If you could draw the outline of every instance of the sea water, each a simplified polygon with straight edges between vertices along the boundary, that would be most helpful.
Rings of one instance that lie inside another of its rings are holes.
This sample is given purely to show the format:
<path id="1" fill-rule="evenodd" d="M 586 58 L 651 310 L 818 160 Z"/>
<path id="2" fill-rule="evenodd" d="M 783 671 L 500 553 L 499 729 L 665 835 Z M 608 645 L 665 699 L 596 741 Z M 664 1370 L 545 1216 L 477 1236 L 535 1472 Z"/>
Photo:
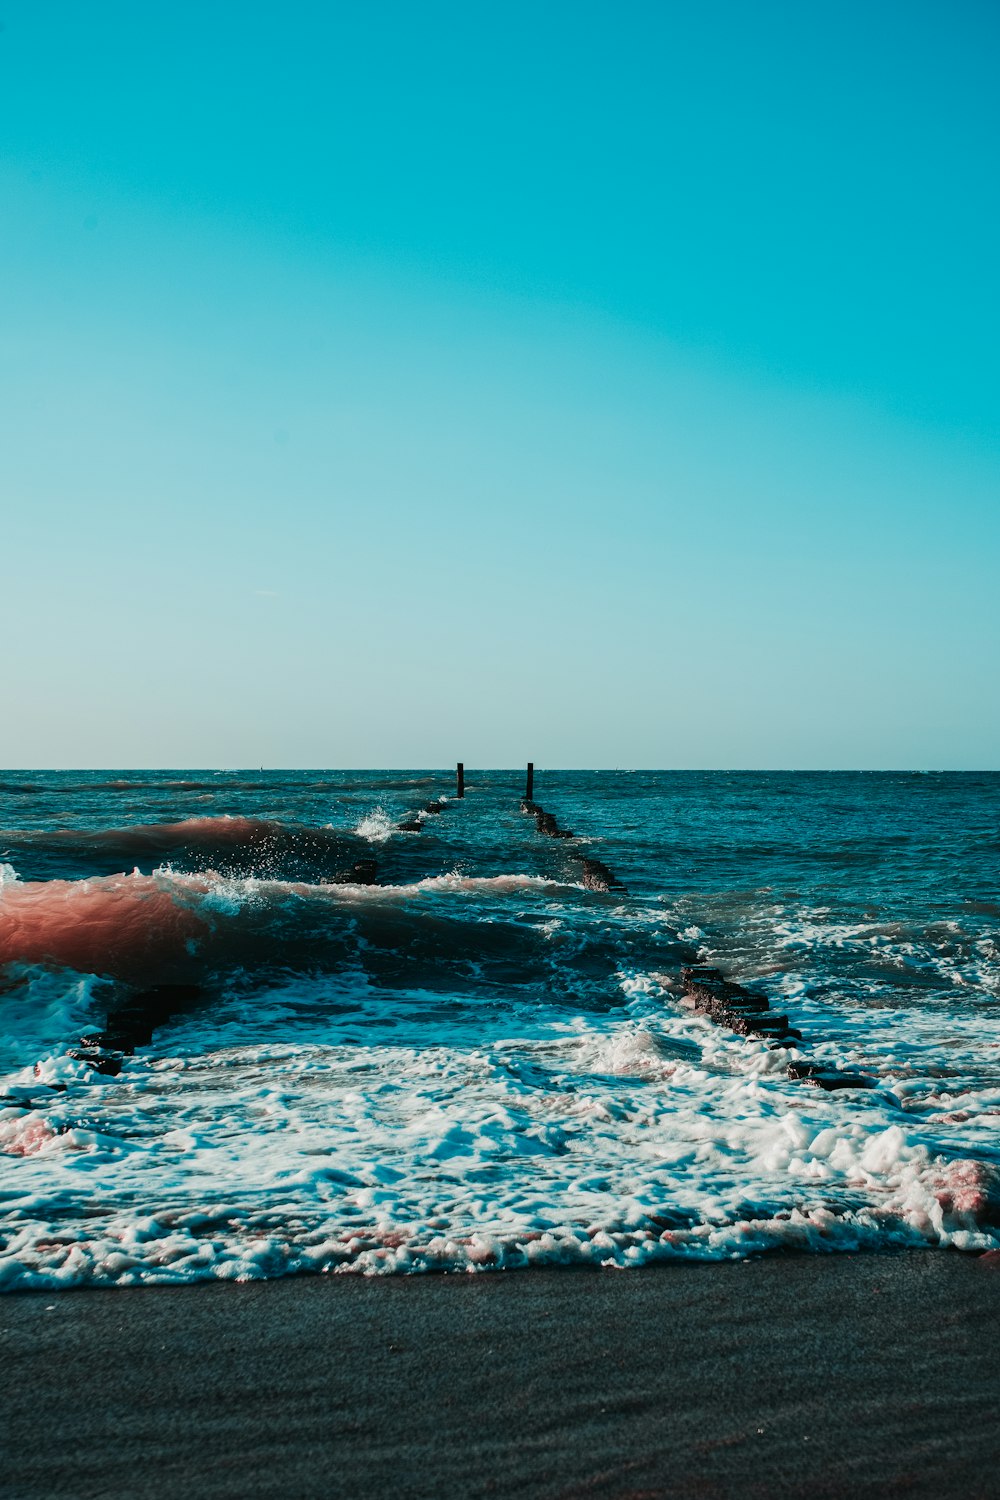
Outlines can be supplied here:
<path id="1" fill-rule="evenodd" d="M 680 1258 L 725 1259 L 784 1249 L 821 1252 L 915 1246 L 982 1252 L 1000 1247 L 1000 774 L 538 772 L 534 797 L 574 838 L 545 838 L 522 805 L 523 773 L 469 770 L 461 801 L 447 772 L 5 772 L 0 794 L 0 1283 L 6 1289 L 269 1277 L 297 1271 L 487 1271 L 542 1263 L 624 1267 Z M 684 1003 L 680 968 L 706 962 L 765 993 L 803 1037 L 791 1050 L 734 1034 Z M 873 1086 L 828 1093 L 788 1074 L 802 1058 L 866 1076 Z M 624 888 L 601 889 L 585 861 L 606 865 Z"/>

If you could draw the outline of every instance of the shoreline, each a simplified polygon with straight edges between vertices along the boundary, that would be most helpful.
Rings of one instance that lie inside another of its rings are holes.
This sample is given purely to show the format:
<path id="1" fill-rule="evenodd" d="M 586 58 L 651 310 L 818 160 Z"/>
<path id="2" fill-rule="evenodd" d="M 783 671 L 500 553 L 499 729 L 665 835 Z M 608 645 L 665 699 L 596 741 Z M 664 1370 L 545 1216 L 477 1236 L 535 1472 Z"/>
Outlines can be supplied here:
<path id="1" fill-rule="evenodd" d="M 864 1255 L 777 1255 L 744 1262 L 676 1264 L 618 1272 L 542 1268 L 484 1275 L 302 1276 L 262 1282 L 10 1293 L 0 1300 L 7 1439 L 0 1491 L 24 1500 L 69 1496 L 201 1497 L 530 1496 L 545 1500 L 655 1500 L 661 1496 L 995 1495 L 1000 1487 L 1000 1426 L 995 1412 L 1000 1376 L 1000 1266 L 998 1260 L 931 1250 Z"/>

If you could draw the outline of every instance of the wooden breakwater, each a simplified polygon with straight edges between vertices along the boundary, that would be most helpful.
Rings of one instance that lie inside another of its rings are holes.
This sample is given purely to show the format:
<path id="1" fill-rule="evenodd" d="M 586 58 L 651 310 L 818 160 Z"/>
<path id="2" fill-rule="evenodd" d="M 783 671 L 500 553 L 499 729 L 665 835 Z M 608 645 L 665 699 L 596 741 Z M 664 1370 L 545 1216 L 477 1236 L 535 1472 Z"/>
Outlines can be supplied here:
<path id="1" fill-rule="evenodd" d="M 627 888 L 617 877 L 607 864 L 600 860 L 580 853 L 571 853 L 570 858 L 582 866 L 581 883 L 585 888 L 600 891 L 616 891 L 625 892 Z M 573 831 L 560 827 L 554 815 L 525 798 L 521 804 L 522 812 L 534 817 L 537 830 L 545 837 L 570 840 L 576 837 Z"/>
<path id="2" fill-rule="evenodd" d="M 422 832 L 428 817 L 438 816 L 443 813 L 448 805 L 446 800 L 433 799 L 407 815 L 395 825 L 398 832 Z"/>
<path id="3" fill-rule="evenodd" d="M 556 816 L 533 800 L 534 765 L 529 761 L 527 769 L 526 791 L 521 803 L 521 812 L 534 818 L 536 829 L 543 836 L 555 839 L 573 840 L 578 836 L 571 830 L 560 826 Z M 569 857 L 582 866 L 582 885 L 588 889 L 607 892 L 616 891 L 625 892 L 626 888 L 606 863 L 589 855 L 571 852 Z"/>
<path id="4" fill-rule="evenodd" d="M 69 1057 L 88 1063 L 97 1073 L 114 1076 L 120 1072 L 126 1057 L 133 1055 L 138 1047 L 148 1045 L 156 1031 L 174 1017 L 190 1012 L 203 1000 L 204 992 L 200 986 L 187 984 L 161 984 L 117 994 L 101 1029 L 83 1034 L 77 1047 L 69 1050 Z"/>
<path id="5" fill-rule="evenodd" d="M 684 998 L 696 1012 L 739 1035 L 764 1042 L 772 1048 L 804 1050 L 802 1032 L 789 1024 L 788 1016 L 771 1010 L 770 999 L 758 989 L 745 986 L 726 978 L 720 969 L 706 965 L 691 964 L 681 967 L 681 987 Z M 798 1057 L 788 1063 L 787 1073 L 790 1078 L 829 1091 L 845 1089 L 870 1089 L 877 1081 L 865 1075 Z M 555 815 L 538 804 L 533 798 L 534 766 L 529 761 L 525 796 L 521 803 L 521 812 L 534 818 L 537 831 L 545 837 L 570 840 L 576 837 L 572 830 L 560 826 Z M 583 884 L 590 889 L 605 891 L 626 891 L 624 886 L 605 863 L 590 856 L 571 855 L 583 866 Z"/>
<path id="6" fill-rule="evenodd" d="M 769 998 L 759 991 L 728 980 L 717 967 L 694 965 L 681 968 L 682 992 L 695 1011 L 741 1035 L 767 1042 L 771 1047 L 800 1049 L 803 1039 L 800 1031 L 788 1024 L 788 1016 L 771 1011 Z M 807 1060 L 795 1059 L 788 1064 L 788 1076 L 828 1091 L 843 1089 L 867 1089 L 875 1086 L 875 1080 L 863 1074 L 850 1072 Z"/>
<path id="7" fill-rule="evenodd" d="M 806 1050 L 801 1031 L 789 1023 L 788 1015 L 772 1010 L 769 998 L 760 990 L 728 979 L 719 968 L 693 962 L 680 969 L 680 990 L 687 1007 L 740 1036 L 760 1041 L 773 1049 Z M 153 1033 L 173 1015 L 189 1010 L 202 998 L 198 985 L 157 985 L 117 996 L 101 1031 L 85 1035 L 70 1055 L 89 1063 L 97 1072 L 118 1073 L 124 1057 L 149 1041 Z M 874 1088 L 876 1081 L 867 1076 L 797 1056 L 788 1063 L 787 1076 L 825 1090 Z M 579 835 L 561 825 L 555 815 L 534 800 L 534 764 L 528 761 L 524 796 L 520 803 L 522 814 L 532 817 L 539 835 L 571 844 Z M 567 850 L 569 858 L 581 866 L 583 887 L 608 894 L 627 890 L 606 862 L 579 851 Z M 452 800 L 443 795 L 422 804 L 395 824 L 398 832 L 417 833 L 446 810 Z M 377 884 L 376 859 L 366 855 L 332 880 L 336 883 Z M 456 766 L 456 797 L 465 796 L 464 764 Z"/>
<path id="8" fill-rule="evenodd" d="M 420 808 L 408 814 L 396 824 L 397 831 L 410 832 L 422 832 L 428 816 L 436 816 L 441 814 L 449 804 L 449 799 L 443 796 L 426 803 Z M 463 799 L 465 794 L 464 762 L 458 762 L 456 766 L 456 799 Z"/>

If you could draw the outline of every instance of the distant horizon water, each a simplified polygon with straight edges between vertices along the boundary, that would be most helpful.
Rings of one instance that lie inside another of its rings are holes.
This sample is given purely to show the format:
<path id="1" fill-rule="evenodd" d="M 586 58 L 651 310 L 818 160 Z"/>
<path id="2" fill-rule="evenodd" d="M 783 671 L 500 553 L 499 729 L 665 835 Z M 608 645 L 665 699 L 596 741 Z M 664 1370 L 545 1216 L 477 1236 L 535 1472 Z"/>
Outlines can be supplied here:
<path id="1" fill-rule="evenodd" d="M 789 775 L 1000 775 L 1000 766 L 896 765 L 795 766 L 791 765 L 640 765 L 612 764 L 602 765 L 572 764 L 562 765 L 534 762 L 537 776 L 584 773 L 689 775 L 696 774 Z M 369 765 L 349 765 L 310 763 L 259 766 L 253 763 L 161 765 L 129 764 L 0 766 L 0 778 L 18 774 L 82 772 L 88 774 L 124 772 L 184 775 L 206 773 L 221 776 L 246 773 L 280 776 L 285 773 L 337 773 L 363 775 L 381 772 L 416 772 L 455 777 L 457 761 L 440 763 L 374 762 Z M 492 764 L 463 761 L 467 778 L 477 773 L 524 772 L 528 761 Z"/>

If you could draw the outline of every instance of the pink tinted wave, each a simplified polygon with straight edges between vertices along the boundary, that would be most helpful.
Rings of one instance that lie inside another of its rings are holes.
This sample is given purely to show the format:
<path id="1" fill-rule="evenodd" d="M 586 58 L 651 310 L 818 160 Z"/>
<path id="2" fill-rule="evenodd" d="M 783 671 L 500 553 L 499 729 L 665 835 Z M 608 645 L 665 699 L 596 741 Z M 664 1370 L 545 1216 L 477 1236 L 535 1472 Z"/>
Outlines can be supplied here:
<path id="1" fill-rule="evenodd" d="M 54 963 L 86 972 L 128 979 L 143 975 L 152 965 L 183 957 L 191 944 L 208 931 L 207 923 L 176 897 L 183 889 L 204 890 L 204 883 L 192 880 L 176 882 L 174 894 L 154 877 L 132 874 L 81 881 L 57 881 L 5 884 L 0 891 L 0 963 Z"/>
<path id="2" fill-rule="evenodd" d="M 216 847 L 223 845 L 241 846 L 261 843 L 281 831 L 281 824 L 246 817 L 220 816 L 187 819 L 168 823 L 130 825 L 93 831 L 61 830 L 34 836 L 32 841 L 39 843 L 109 844 L 116 848 L 158 852 L 166 849 L 205 845 Z"/>

